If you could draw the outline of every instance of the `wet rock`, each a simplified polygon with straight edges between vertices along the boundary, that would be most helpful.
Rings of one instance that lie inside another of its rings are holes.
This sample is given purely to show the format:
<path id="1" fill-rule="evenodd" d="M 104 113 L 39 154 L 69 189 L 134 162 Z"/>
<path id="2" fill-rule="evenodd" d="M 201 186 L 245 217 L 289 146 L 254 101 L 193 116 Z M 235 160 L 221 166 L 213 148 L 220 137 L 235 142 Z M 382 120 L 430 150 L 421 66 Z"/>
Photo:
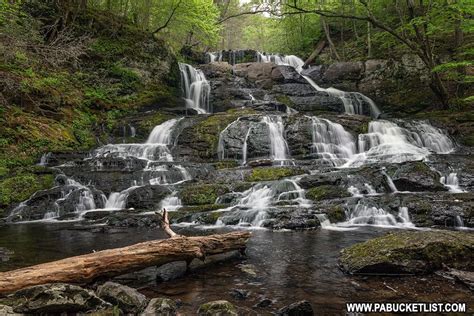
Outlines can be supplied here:
<path id="1" fill-rule="evenodd" d="M 301 73 L 304 76 L 306 76 L 310 78 L 316 82 L 318 82 L 322 81 L 323 75 L 326 70 L 328 66 L 326 65 L 317 65 L 303 70 Z"/>
<path id="2" fill-rule="evenodd" d="M 359 80 L 364 69 L 364 64 L 361 62 L 337 62 L 332 64 L 327 68 L 322 77 L 323 82 L 332 83 L 348 80 Z"/>
<path id="3" fill-rule="evenodd" d="M 313 316 L 314 314 L 313 308 L 309 302 L 305 300 L 297 302 L 296 302 L 280 309 L 276 312 L 276 315 L 281 316 Z"/>
<path id="4" fill-rule="evenodd" d="M 232 72 L 232 66 L 227 62 L 212 62 L 214 63 L 204 64 L 199 66 L 199 67 L 203 72 L 208 80 L 212 78 L 216 78 L 229 76 Z"/>
<path id="5" fill-rule="evenodd" d="M 466 286 L 472 291 L 474 291 L 474 272 L 470 271 L 463 271 L 454 269 L 450 269 L 447 271 L 441 271 L 437 274 L 439 274 L 442 276 L 460 283 L 465 285 Z"/>
<path id="6" fill-rule="evenodd" d="M 225 300 L 217 300 L 219 301 L 214 301 L 203 304 L 199 307 L 198 311 L 198 315 L 201 316 L 231 316 L 238 315 L 235 307 L 229 302 Z"/>
<path id="7" fill-rule="evenodd" d="M 231 295 L 235 298 L 239 300 L 244 300 L 249 297 L 250 292 L 248 290 L 240 289 L 234 289 L 231 291 Z"/>
<path id="8" fill-rule="evenodd" d="M 319 227 L 320 223 L 316 215 L 317 210 L 295 207 L 289 207 L 288 206 L 281 208 L 273 208 L 267 211 L 270 218 L 264 222 L 263 226 L 269 228 L 277 230 L 283 229 L 300 230 L 309 229 L 313 229 Z"/>
<path id="9" fill-rule="evenodd" d="M 157 268 L 156 273 L 156 278 L 157 282 L 164 282 L 176 279 L 184 275 L 187 271 L 187 263 L 184 261 L 176 261 L 178 262 L 173 262 L 162 265 Z"/>
<path id="10" fill-rule="evenodd" d="M 0 304 L 0 315 L 16 315 L 20 316 L 25 314 L 15 313 L 12 307 L 7 305 L 4 305 Z"/>
<path id="11" fill-rule="evenodd" d="M 111 213 L 107 216 L 96 222 L 99 223 L 105 223 L 109 226 L 118 227 L 150 227 L 154 228 L 160 226 L 160 217 L 154 214 L 149 214 L 145 215 L 141 214 L 138 214 L 133 211 L 116 211 Z"/>
<path id="12" fill-rule="evenodd" d="M 95 295 L 93 291 L 87 290 L 78 286 L 61 283 L 56 283 L 52 284 L 48 284 L 35 286 L 23 289 L 16 292 L 8 298 L 15 302 L 13 308 L 14 312 L 19 313 L 30 313 L 34 314 L 51 313 L 60 313 L 67 312 L 71 313 L 102 309 L 106 308 L 110 305 Z"/>
<path id="13" fill-rule="evenodd" d="M 307 82 L 292 66 L 282 65 L 278 65 L 272 69 L 271 78 L 274 81 L 278 82 L 291 83 L 301 83 L 306 84 Z"/>
<path id="14" fill-rule="evenodd" d="M 474 271 L 474 235 L 466 232 L 442 231 L 408 231 L 392 233 L 344 249 L 341 253 L 339 263 L 343 271 L 352 274 L 424 274 L 433 272 L 445 266 L 452 268 L 470 271 Z"/>
<path id="15" fill-rule="evenodd" d="M 167 298 L 152 298 L 146 308 L 141 315 L 144 316 L 154 315 L 165 316 L 173 316 L 178 315 L 177 312 L 177 307 L 176 303 L 172 300 Z"/>
<path id="16" fill-rule="evenodd" d="M 391 179 L 399 191 L 421 192 L 426 191 L 448 191 L 440 182 L 440 177 L 438 173 L 432 170 L 423 162 L 410 162 L 399 165 L 392 166 L 397 169 L 392 172 Z"/>
<path id="17" fill-rule="evenodd" d="M 306 193 L 306 197 L 311 200 L 316 201 L 318 201 L 328 199 L 335 199 L 349 197 L 350 195 L 347 190 L 343 189 L 338 186 L 330 185 L 323 185 L 315 187 L 309 189 Z"/>
<path id="18" fill-rule="evenodd" d="M 272 305 L 273 303 L 273 301 L 272 300 L 267 298 L 263 298 L 263 299 L 258 302 L 258 303 L 254 305 L 254 307 L 259 308 L 266 308 Z"/>
<path id="19" fill-rule="evenodd" d="M 234 74 L 238 76 L 243 77 L 253 82 L 261 81 L 266 80 L 272 81 L 272 71 L 277 66 L 273 63 L 241 63 L 243 64 L 238 64 L 234 66 Z"/>
<path id="20" fill-rule="evenodd" d="M 143 210 L 147 210 L 151 211 L 155 209 L 156 205 L 168 195 L 172 192 L 167 187 L 159 185 L 148 185 L 146 186 L 142 186 L 132 190 L 128 196 L 126 206 L 127 208 L 131 208 Z"/>
<path id="21" fill-rule="evenodd" d="M 0 247 L 0 262 L 6 262 L 10 260 L 10 258 L 14 253 L 14 252 L 6 248 L 2 247 Z"/>
<path id="22" fill-rule="evenodd" d="M 147 303 L 147 300 L 145 296 L 141 294 L 136 290 L 127 286 L 112 282 L 107 282 L 97 288 L 97 295 L 101 298 L 117 306 L 122 310 L 127 313 L 138 313 L 142 311 L 145 307 Z"/>

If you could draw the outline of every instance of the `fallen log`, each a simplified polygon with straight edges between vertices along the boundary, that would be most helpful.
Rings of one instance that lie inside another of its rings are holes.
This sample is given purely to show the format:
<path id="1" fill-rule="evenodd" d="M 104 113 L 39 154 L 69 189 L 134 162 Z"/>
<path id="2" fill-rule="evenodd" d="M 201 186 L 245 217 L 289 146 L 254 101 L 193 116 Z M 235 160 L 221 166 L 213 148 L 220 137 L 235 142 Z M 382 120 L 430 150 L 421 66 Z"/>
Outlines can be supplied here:
<path id="1" fill-rule="evenodd" d="M 0 294 L 7 294 L 26 287 L 43 284 L 60 282 L 67 283 L 89 283 L 100 277 L 112 277 L 140 270 L 152 266 L 157 266 L 176 261 L 185 261 L 189 263 L 195 258 L 203 259 L 207 256 L 224 253 L 237 250 L 244 251 L 246 243 L 250 236 L 250 232 L 235 232 L 205 236 L 188 237 L 177 235 L 171 231 L 171 238 L 144 242 L 121 248 L 110 249 L 64 259 L 10 271 L 0 273 Z M 170 232 L 166 210 L 163 215 L 163 224 L 165 231 Z"/>

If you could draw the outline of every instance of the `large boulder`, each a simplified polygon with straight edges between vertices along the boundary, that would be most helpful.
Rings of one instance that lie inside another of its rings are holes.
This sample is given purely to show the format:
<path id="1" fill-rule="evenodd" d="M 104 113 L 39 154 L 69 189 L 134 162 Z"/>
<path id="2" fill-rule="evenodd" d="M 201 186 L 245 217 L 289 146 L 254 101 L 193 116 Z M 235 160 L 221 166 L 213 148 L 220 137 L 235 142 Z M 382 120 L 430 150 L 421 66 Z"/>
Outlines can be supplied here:
<path id="1" fill-rule="evenodd" d="M 437 172 L 433 170 L 423 162 L 408 162 L 403 164 L 394 166 L 391 177 L 393 182 L 399 191 L 421 192 L 424 191 L 448 191 L 440 182 L 440 176 Z"/>
<path id="2" fill-rule="evenodd" d="M 346 80 L 351 80 L 355 81 L 360 79 L 362 74 L 364 70 L 364 63 L 360 62 L 337 62 L 332 64 L 327 68 L 322 77 L 323 82 L 332 83 L 343 81 Z"/>
<path id="3" fill-rule="evenodd" d="M 123 311 L 127 313 L 132 313 L 137 314 L 144 310 L 148 302 L 147 298 L 136 290 L 127 286 L 112 282 L 107 282 L 97 288 L 97 295 L 101 298 L 109 302 L 118 307 Z"/>
<path id="4" fill-rule="evenodd" d="M 446 231 L 407 231 L 393 233 L 351 246 L 342 250 L 339 262 L 343 271 L 352 274 L 396 274 L 427 274 L 440 269 L 444 266 L 462 270 L 474 271 L 474 235 L 466 232 Z"/>
<path id="5" fill-rule="evenodd" d="M 109 307 L 110 305 L 95 295 L 93 291 L 85 289 L 75 285 L 60 283 L 48 284 L 35 286 L 23 289 L 16 292 L 8 299 L 14 302 L 13 310 L 17 313 L 38 314 L 61 313 L 72 313 L 83 312 L 102 309 Z"/>
<path id="6" fill-rule="evenodd" d="M 172 192 L 166 186 L 156 185 L 145 185 L 137 188 L 131 191 L 127 199 L 126 207 L 144 210 L 154 210 L 158 203 Z"/>
<path id="7" fill-rule="evenodd" d="M 214 301 L 203 304 L 199 307 L 198 312 L 198 316 L 234 316 L 238 315 L 236 309 L 233 304 L 225 300 L 217 300 L 219 301 Z"/>

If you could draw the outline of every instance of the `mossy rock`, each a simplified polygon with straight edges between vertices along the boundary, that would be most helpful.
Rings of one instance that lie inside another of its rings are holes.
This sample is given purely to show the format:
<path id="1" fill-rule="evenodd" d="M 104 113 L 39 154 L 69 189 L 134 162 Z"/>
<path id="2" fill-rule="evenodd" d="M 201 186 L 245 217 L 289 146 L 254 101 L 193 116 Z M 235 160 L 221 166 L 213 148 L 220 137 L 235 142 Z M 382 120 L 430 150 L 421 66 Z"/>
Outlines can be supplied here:
<path id="1" fill-rule="evenodd" d="M 197 184 L 186 187 L 179 192 L 179 196 L 182 201 L 184 205 L 201 205 L 212 204 L 216 202 L 217 197 L 230 191 L 228 187 L 220 184 Z"/>
<path id="2" fill-rule="evenodd" d="M 235 168 L 239 166 L 239 163 L 235 160 L 222 160 L 224 161 L 220 161 L 214 164 L 215 168 L 218 170 L 224 169 Z"/>
<path id="3" fill-rule="evenodd" d="M 466 232 L 446 231 L 408 231 L 392 233 L 357 244 L 342 250 L 339 262 L 342 269 L 346 272 L 352 274 L 424 274 L 433 272 L 446 266 L 457 269 L 470 271 L 474 271 L 474 234 Z"/>
<path id="4" fill-rule="evenodd" d="M 206 205 L 201 205 L 185 206 L 179 209 L 180 212 L 193 213 L 206 212 L 215 210 L 220 209 L 225 207 L 225 205 L 219 204 L 204 204 Z"/>
<path id="5" fill-rule="evenodd" d="M 0 205 L 8 206 L 13 203 L 18 203 L 28 199 L 31 195 L 37 191 L 47 189 L 52 187 L 54 182 L 54 174 L 42 174 L 26 173 L 9 177 L 0 181 Z"/>
<path id="6" fill-rule="evenodd" d="M 148 116 L 139 123 L 139 128 L 145 131 L 147 131 L 148 134 L 152 131 L 155 126 L 159 125 L 168 120 L 172 118 L 170 115 L 161 112 L 157 112 L 153 114 Z"/>
<path id="7" fill-rule="evenodd" d="M 245 177 L 245 181 L 255 182 L 260 181 L 269 181 L 276 180 L 297 175 L 304 173 L 304 171 L 300 169 L 291 168 L 283 167 L 270 167 L 268 168 L 262 167 L 258 168 L 254 168 L 250 174 Z"/>
<path id="8" fill-rule="evenodd" d="M 284 104 L 289 107 L 294 107 L 295 105 L 295 103 L 286 95 L 277 95 L 276 98 L 277 101 L 283 104 Z"/>
<path id="9" fill-rule="evenodd" d="M 199 307 L 198 312 L 198 316 L 234 316 L 238 315 L 236 309 L 233 304 L 227 301 L 223 300 L 217 300 L 219 301 L 214 301 L 203 304 Z"/>
<path id="10" fill-rule="evenodd" d="M 316 201 L 331 199 L 342 198 L 348 197 L 351 195 L 345 190 L 337 186 L 327 185 L 321 185 L 323 186 L 314 187 L 309 189 L 306 193 L 306 197 L 311 200 Z"/>
<path id="11" fill-rule="evenodd" d="M 326 214 L 330 222 L 333 223 L 342 222 L 346 220 L 346 215 L 345 211 L 343 207 L 339 205 L 338 205 L 328 209 Z"/>
<path id="12" fill-rule="evenodd" d="M 199 217 L 200 222 L 204 223 L 202 224 L 212 225 L 216 223 L 216 222 L 222 214 L 224 212 L 217 211 L 213 211 L 215 212 L 208 212 Z"/>

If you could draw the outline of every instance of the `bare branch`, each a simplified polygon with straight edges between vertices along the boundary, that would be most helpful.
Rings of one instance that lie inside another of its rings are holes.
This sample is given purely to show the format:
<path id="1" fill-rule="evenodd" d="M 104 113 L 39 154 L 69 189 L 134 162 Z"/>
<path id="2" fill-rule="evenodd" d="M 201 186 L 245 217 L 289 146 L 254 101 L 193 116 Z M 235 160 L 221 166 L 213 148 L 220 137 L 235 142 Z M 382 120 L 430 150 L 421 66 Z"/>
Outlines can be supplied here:
<path id="1" fill-rule="evenodd" d="M 153 33 L 153 34 L 157 33 L 163 29 L 164 29 L 168 26 L 172 19 L 175 14 L 176 11 L 180 5 L 182 1 L 183 0 L 179 0 L 177 4 L 172 10 L 166 22 L 161 26 L 156 29 Z"/>

